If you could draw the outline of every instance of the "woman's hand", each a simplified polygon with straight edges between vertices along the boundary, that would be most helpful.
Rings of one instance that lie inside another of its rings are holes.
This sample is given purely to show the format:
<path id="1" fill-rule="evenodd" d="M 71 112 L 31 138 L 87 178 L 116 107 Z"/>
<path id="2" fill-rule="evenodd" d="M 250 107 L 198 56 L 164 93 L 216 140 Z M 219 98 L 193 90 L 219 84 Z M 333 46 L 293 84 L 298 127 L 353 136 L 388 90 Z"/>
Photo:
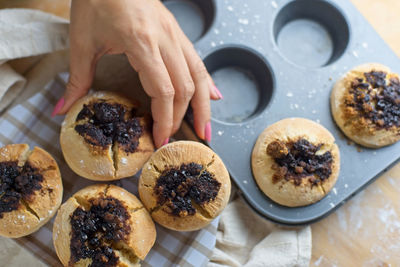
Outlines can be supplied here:
<path id="1" fill-rule="evenodd" d="M 194 114 L 194 126 L 199 138 L 211 140 L 210 111 L 210 98 L 216 100 L 222 97 L 218 90 L 213 83 L 202 61 L 197 54 L 191 43 L 183 33 L 172 14 L 167 10 L 159 0 L 72 0 L 70 34 L 70 77 L 64 97 L 57 104 L 53 114 L 65 114 L 73 103 L 87 93 L 92 83 L 96 64 L 99 58 L 105 54 L 126 54 L 132 67 L 137 71 L 145 91 L 151 98 L 151 109 L 154 122 L 153 129 L 154 140 L 157 147 L 167 143 L 169 137 L 179 128 L 190 101 Z"/>

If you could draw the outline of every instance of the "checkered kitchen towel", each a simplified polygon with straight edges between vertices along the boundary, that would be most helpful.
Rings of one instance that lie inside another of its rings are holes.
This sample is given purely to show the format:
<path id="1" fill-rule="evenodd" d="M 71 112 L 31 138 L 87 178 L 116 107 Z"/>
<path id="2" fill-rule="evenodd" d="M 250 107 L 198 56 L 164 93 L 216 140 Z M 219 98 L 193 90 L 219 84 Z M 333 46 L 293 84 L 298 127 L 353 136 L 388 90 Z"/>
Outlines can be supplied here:
<path id="1" fill-rule="evenodd" d="M 59 165 L 63 180 L 64 191 L 63 202 L 74 193 L 87 185 L 95 183 L 80 177 L 73 172 L 65 162 L 59 144 L 59 137 L 60 127 L 63 117 L 50 118 L 50 115 L 55 103 L 63 93 L 68 74 L 60 74 L 56 79 L 47 84 L 44 89 L 34 95 L 26 101 L 10 109 L 0 117 L 0 146 L 15 143 L 28 143 L 31 147 L 38 146 L 45 149 L 55 158 Z M 215 245 L 215 235 L 219 219 L 215 219 L 209 226 L 202 230 L 188 233 L 172 231 L 157 225 L 157 239 L 155 245 L 147 256 L 142 266 L 205 266 Z M 53 219 L 34 234 L 15 240 L 29 250 L 37 257 L 50 266 L 61 266 L 54 249 L 52 242 L 52 235 Z M 137 185 L 138 177 L 134 176 L 114 183 L 137 195 Z"/>

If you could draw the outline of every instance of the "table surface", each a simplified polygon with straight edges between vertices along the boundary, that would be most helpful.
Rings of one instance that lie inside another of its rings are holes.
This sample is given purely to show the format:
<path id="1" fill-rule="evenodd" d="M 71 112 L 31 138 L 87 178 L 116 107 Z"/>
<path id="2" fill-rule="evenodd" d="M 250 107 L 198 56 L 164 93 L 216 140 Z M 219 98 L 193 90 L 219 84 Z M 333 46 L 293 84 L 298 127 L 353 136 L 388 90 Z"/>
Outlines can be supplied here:
<path id="1" fill-rule="evenodd" d="M 313 243 L 311 266 L 400 266 L 400 163 L 380 177 L 372 184 L 328 217 L 312 225 Z M 398 14 L 400 7 L 400 0 L 351 0 L 396 53 L 400 57 L 400 18 Z M 1 0 L 0 8 L 11 7 L 19 7 L 36 8 L 68 18 L 70 0 Z M 28 69 L 27 65 L 32 64 L 35 60 L 13 62 L 13 66 L 22 72 Z"/>

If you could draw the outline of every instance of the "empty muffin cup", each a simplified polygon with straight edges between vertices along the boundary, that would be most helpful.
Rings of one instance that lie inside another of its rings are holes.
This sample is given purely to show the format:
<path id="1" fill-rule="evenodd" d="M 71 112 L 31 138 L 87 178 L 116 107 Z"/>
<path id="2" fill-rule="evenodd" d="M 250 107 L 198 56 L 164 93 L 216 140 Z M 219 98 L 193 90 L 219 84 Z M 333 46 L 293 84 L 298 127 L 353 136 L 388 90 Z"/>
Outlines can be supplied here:
<path id="1" fill-rule="evenodd" d="M 341 57 L 346 49 L 349 42 L 349 27 L 347 22 L 341 11 L 332 4 L 325 1 L 315 0 L 300 0 L 291 2 L 281 9 L 275 20 L 273 28 L 274 37 L 277 45 L 283 56 L 293 63 L 297 65 L 308 67 L 320 67 L 328 65 L 334 62 Z"/>
<path id="2" fill-rule="evenodd" d="M 208 30 L 211 26 L 214 19 L 215 13 L 215 6 L 211 0 L 165 0 L 164 4 L 171 12 L 175 17 L 180 26 L 185 34 L 186 34 L 190 41 L 195 42 L 199 40 Z"/>
<path id="3" fill-rule="evenodd" d="M 254 117 L 265 109 L 270 101 L 272 96 L 274 85 L 273 75 L 268 63 L 260 54 L 248 48 L 235 46 L 236 47 L 225 47 L 212 53 L 205 58 L 204 62 L 216 85 L 224 97 L 224 99 L 211 104 L 213 118 L 219 121 L 230 123 L 240 123 L 245 121 Z"/>

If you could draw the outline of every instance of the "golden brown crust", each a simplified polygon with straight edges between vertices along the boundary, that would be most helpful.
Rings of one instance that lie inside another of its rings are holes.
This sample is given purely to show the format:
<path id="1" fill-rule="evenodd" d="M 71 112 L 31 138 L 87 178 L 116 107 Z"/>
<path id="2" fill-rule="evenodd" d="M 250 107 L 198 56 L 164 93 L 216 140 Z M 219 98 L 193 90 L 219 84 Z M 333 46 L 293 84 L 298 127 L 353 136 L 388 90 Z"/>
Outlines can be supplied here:
<path id="1" fill-rule="evenodd" d="M 125 240 L 113 245 L 113 250 L 119 257 L 118 267 L 127 266 L 139 266 L 137 259 L 144 259 L 154 244 L 156 237 L 156 232 L 154 223 L 151 217 L 142 204 L 135 196 L 124 189 L 114 185 L 96 184 L 82 189 L 76 193 L 62 205 L 57 214 L 53 228 L 53 241 L 56 252 L 61 262 L 64 266 L 68 266 L 71 257 L 70 244 L 71 230 L 70 217 L 76 208 L 80 207 L 86 210 L 90 208 L 90 199 L 97 198 L 103 196 L 112 197 L 119 200 L 126 208 L 130 216 L 128 223 L 131 230 Z M 78 262 L 73 266 L 87 266 L 91 263 L 91 259 L 85 259 Z"/>
<path id="2" fill-rule="evenodd" d="M 29 153 L 29 146 L 25 144 L 16 144 L 10 145 L 0 148 L 0 162 L 11 161 L 18 161 L 18 165 L 22 166 L 27 162 L 33 167 L 38 169 L 43 178 L 40 190 L 34 191 L 30 198 L 24 201 L 19 205 L 18 209 L 10 212 L 3 213 L 3 217 L 0 221 L 0 235 L 15 238 L 28 235 L 36 231 L 53 217 L 60 205 L 62 200 L 63 189 L 60 171 L 56 162 L 47 152 L 40 148 L 36 147 Z"/>
<path id="3" fill-rule="evenodd" d="M 388 74 L 387 80 L 398 77 L 398 75 L 394 73 L 387 67 L 383 65 L 375 63 L 369 63 L 356 67 L 344 75 L 341 79 L 337 81 L 332 90 L 330 102 L 331 102 L 331 109 L 333 117 L 339 127 L 348 138 L 359 144 L 367 147 L 376 148 L 392 144 L 400 140 L 400 128 L 394 126 L 387 129 L 383 128 L 379 128 L 372 122 L 370 120 L 363 117 L 353 108 L 345 105 L 345 101 L 352 101 L 352 96 L 349 92 L 353 82 L 355 82 L 357 78 L 364 78 L 364 73 L 368 73 L 372 71 L 380 71 Z"/>
<path id="4" fill-rule="evenodd" d="M 298 118 L 285 119 L 273 124 L 265 129 L 258 138 L 252 153 L 252 168 L 254 177 L 259 187 L 269 198 L 278 203 L 285 206 L 294 207 L 308 205 L 318 201 L 324 197 L 332 188 L 336 182 L 339 174 L 340 162 L 339 150 L 334 138 L 330 132 L 320 125 L 310 120 Z M 312 176 L 301 179 L 301 184 L 297 185 L 291 180 L 282 179 L 274 182 L 273 178 L 276 171 L 274 167 L 276 161 L 267 152 L 267 148 L 270 143 L 277 140 L 284 142 L 295 141 L 302 137 L 312 144 L 325 144 L 320 148 L 325 152 L 330 151 L 332 155 L 333 161 L 331 168 L 332 173 L 329 177 L 316 185 L 312 184 L 309 179 Z"/>
<path id="5" fill-rule="evenodd" d="M 80 99 L 75 103 L 67 114 L 61 129 L 60 142 L 63 154 L 66 161 L 72 170 L 79 175 L 92 180 L 101 181 L 107 181 L 120 179 L 134 175 L 139 170 L 154 151 L 154 147 L 151 133 L 149 130 L 149 121 L 143 118 L 139 121 L 145 130 L 139 140 L 139 145 L 134 153 L 127 153 L 115 143 L 103 149 L 89 144 L 74 129 L 77 116 L 82 109 L 84 104 L 88 104 L 97 99 L 101 99 L 121 104 L 128 108 L 137 107 L 137 103 L 117 93 L 111 92 L 97 92 Z"/>
<path id="6" fill-rule="evenodd" d="M 185 231 L 190 231 L 197 230 L 204 227 L 220 214 L 225 207 L 229 199 L 231 187 L 229 174 L 225 166 L 219 156 L 206 146 L 200 143 L 191 141 L 180 141 L 168 144 L 156 151 L 144 166 L 142 172 L 139 182 L 139 193 L 142 201 L 147 210 L 149 210 L 154 220 L 163 226 L 172 230 Z M 154 192 L 154 188 L 161 173 L 171 166 L 176 167 L 190 163 L 196 163 L 206 167 L 206 170 L 214 175 L 214 177 L 221 185 L 216 198 L 205 204 L 201 207 L 196 204 L 196 214 L 182 217 L 171 214 L 165 204 L 161 207 L 157 202 L 157 197 Z"/>
<path id="7" fill-rule="evenodd" d="M 11 161 L 17 161 L 22 164 L 21 165 L 25 162 L 27 157 L 28 157 L 29 147 L 27 144 L 11 144 L 0 148 L 0 162 Z"/>

